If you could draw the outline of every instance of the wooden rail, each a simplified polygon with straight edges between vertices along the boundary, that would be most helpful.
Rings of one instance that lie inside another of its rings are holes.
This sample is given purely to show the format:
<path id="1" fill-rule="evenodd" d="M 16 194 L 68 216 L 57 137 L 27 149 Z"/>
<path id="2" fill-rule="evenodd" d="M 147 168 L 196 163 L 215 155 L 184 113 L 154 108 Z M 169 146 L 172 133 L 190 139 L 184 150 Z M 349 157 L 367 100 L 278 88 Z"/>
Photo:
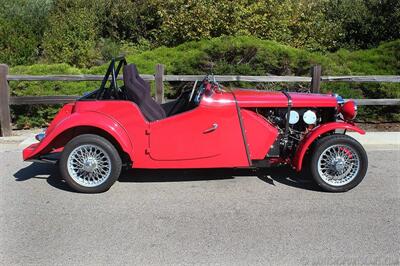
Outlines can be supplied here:
<path id="1" fill-rule="evenodd" d="M 37 104 L 62 104 L 75 101 L 76 99 L 80 97 L 81 96 L 77 96 L 71 95 L 73 96 L 11 96 L 10 99 L 9 104 L 12 105 Z"/>
<path id="2" fill-rule="evenodd" d="M 312 79 L 311 77 L 291 76 L 276 76 L 272 75 L 264 76 L 253 76 L 231 75 L 215 75 L 215 79 L 220 82 L 305 82 L 309 83 Z M 102 75 L 7 75 L 7 80 L 10 81 L 85 81 L 101 81 L 104 76 Z M 397 83 L 400 82 L 400 76 L 320 76 L 320 82 L 393 82 Z M 162 78 L 163 81 L 174 82 L 186 82 L 204 79 L 204 75 L 159 75 L 158 78 Z M 144 80 L 151 81 L 157 80 L 155 75 L 140 75 Z M 119 76 L 117 80 L 122 80 L 123 76 Z M 314 87 L 319 87 L 316 81 Z M 313 74 L 319 74 L 317 72 Z"/>
<path id="3" fill-rule="evenodd" d="M 8 75 L 8 65 L 0 64 L 0 136 L 11 136 L 10 105 L 35 104 L 61 104 L 71 102 L 77 99 L 79 96 L 10 96 L 10 89 L 8 83 L 10 81 L 69 81 L 73 82 L 80 81 L 102 81 L 103 75 Z M 216 75 L 215 79 L 220 82 L 280 82 L 311 83 L 310 90 L 314 93 L 319 93 L 321 82 L 393 82 L 397 83 L 400 82 L 400 76 L 321 76 L 321 66 L 314 66 L 311 70 L 311 77 L 289 76 L 272 76 L 274 75 L 258 76 L 224 75 Z M 155 81 L 156 93 L 156 100 L 161 104 L 164 100 L 164 81 L 171 82 L 184 82 L 200 80 L 204 78 L 204 75 L 164 75 L 164 66 L 160 64 L 156 65 L 155 75 L 140 75 L 144 80 L 151 81 Z M 400 99 L 355 99 L 358 105 L 400 105 Z M 122 80 L 122 75 L 117 78 Z"/>

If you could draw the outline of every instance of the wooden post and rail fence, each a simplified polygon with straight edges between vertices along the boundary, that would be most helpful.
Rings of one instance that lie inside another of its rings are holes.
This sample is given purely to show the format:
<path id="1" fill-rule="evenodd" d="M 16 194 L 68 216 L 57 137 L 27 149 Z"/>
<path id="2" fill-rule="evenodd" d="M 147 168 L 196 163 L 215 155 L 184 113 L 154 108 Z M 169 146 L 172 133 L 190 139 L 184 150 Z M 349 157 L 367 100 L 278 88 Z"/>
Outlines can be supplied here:
<path id="1" fill-rule="evenodd" d="M 101 81 L 104 75 L 8 75 L 9 66 L 0 63 L 0 136 L 10 136 L 12 132 L 11 128 L 10 105 L 37 104 L 61 104 L 71 102 L 77 99 L 80 96 L 11 96 L 8 81 Z M 313 93 L 319 93 L 321 82 L 393 82 L 400 83 L 400 76 L 321 76 L 321 66 L 317 65 L 311 68 L 311 77 L 295 76 L 275 76 L 271 75 L 265 76 L 218 75 L 215 75 L 216 80 L 220 82 L 254 82 L 258 83 L 267 82 L 302 82 L 311 83 L 310 90 Z M 162 103 L 164 100 L 164 82 L 179 82 L 189 82 L 203 79 L 204 75 L 164 75 L 164 65 L 158 64 L 155 68 L 155 75 L 140 75 L 145 80 L 155 82 L 155 94 L 157 102 Z M 354 99 L 358 105 L 400 105 L 400 99 Z M 123 79 L 119 75 L 118 79 Z"/>

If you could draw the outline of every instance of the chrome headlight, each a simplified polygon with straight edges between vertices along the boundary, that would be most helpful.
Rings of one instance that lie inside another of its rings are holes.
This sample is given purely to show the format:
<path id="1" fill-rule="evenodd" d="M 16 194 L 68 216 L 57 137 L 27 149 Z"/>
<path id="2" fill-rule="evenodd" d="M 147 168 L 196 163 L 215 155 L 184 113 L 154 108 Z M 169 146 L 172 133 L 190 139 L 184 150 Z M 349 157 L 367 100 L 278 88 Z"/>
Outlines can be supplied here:
<path id="1" fill-rule="evenodd" d="M 341 106 L 340 111 L 340 112 L 345 120 L 351 120 L 355 119 L 355 118 L 357 114 L 357 107 L 356 103 L 352 100 L 349 100 Z"/>

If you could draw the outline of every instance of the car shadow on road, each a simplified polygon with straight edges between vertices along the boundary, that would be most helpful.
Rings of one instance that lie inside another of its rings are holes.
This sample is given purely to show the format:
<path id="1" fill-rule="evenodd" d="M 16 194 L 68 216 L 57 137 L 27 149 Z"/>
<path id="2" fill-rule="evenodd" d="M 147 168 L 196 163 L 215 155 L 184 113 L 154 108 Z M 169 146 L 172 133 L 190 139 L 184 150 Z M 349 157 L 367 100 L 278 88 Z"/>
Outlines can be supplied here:
<path id="1" fill-rule="evenodd" d="M 234 179 L 234 171 L 231 169 L 155 169 L 132 169 L 123 171 L 119 179 L 119 182 L 175 182 L 198 181 L 223 180 L 230 179 Z"/>
<path id="2" fill-rule="evenodd" d="M 173 182 L 196 181 L 219 180 L 233 179 L 237 176 L 243 176 L 256 177 L 268 184 L 275 186 L 275 182 L 301 189 L 317 191 L 320 191 L 319 187 L 309 178 L 303 174 L 296 173 L 288 167 L 277 167 L 275 168 L 269 168 L 247 169 L 242 168 L 230 169 L 223 168 L 221 169 L 171 169 L 156 170 L 140 169 L 135 169 L 124 171 L 119 179 L 120 182 Z"/>
<path id="3" fill-rule="evenodd" d="M 268 184 L 274 186 L 278 183 L 300 189 L 316 191 L 321 191 L 319 187 L 308 177 L 295 172 L 288 167 L 279 167 L 275 168 L 241 169 L 159 169 L 155 170 L 143 169 L 133 169 L 123 171 L 118 182 L 178 182 L 199 181 L 222 180 L 233 179 L 237 176 L 243 176 L 256 177 Z M 15 180 L 19 182 L 28 180 L 32 178 L 41 179 L 46 179 L 48 184 L 58 189 L 73 192 L 73 190 L 62 180 L 57 166 L 51 164 L 33 163 L 28 166 L 19 170 L 14 174 Z"/>
<path id="4" fill-rule="evenodd" d="M 279 166 L 281 167 L 269 168 L 260 168 L 256 171 L 258 172 L 257 177 L 261 180 L 265 182 L 270 184 L 275 185 L 275 183 L 280 183 L 288 186 L 305 190 L 309 190 L 319 192 L 323 192 L 321 188 L 313 181 L 312 177 L 308 174 L 300 173 L 296 172 L 287 166 Z"/>
<path id="5" fill-rule="evenodd" d="M 76 192 L 71 189 L 61 177 L 57 166 L 52 164 L 38 163 L 33 163 L 28 166 L 17 171 L 13 176 L 17 182 L 26 181 L 33 178 L 38 179 L 46 179 L 47 183 L 53 187 L 62 190 L 72 192 Z"/>

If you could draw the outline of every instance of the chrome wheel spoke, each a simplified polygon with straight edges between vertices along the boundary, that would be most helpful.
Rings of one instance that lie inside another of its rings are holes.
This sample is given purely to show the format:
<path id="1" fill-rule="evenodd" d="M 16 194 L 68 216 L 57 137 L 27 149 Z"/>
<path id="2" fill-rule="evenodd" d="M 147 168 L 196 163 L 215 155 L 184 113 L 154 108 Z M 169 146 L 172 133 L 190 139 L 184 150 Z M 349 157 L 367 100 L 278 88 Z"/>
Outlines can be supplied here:
<path id="1" fill-rule="evenodd" d="M 320 156 L 318 162 L 318 172 L 321 178 L 328 184 L 334 186 L 342 186 L 352 181 L 357 175 L 359 171 L 360 165 L 360 161 L 359 156 L 356 151 L 352 148 L 346 145 L 332 145 L 324 150 Z"/>
<path id="2" fill-rule="evenodd" d="M 82 186 L 89 187 L 93 187 L 98 186 L 105 182 L 111 173 L 111 159 L 103 149 L 96 145 L 90 144 L 87 144 L 76 147 L 70 154 L 67 162 L 69 175 L 72 177 L 75 182 Z"/>

